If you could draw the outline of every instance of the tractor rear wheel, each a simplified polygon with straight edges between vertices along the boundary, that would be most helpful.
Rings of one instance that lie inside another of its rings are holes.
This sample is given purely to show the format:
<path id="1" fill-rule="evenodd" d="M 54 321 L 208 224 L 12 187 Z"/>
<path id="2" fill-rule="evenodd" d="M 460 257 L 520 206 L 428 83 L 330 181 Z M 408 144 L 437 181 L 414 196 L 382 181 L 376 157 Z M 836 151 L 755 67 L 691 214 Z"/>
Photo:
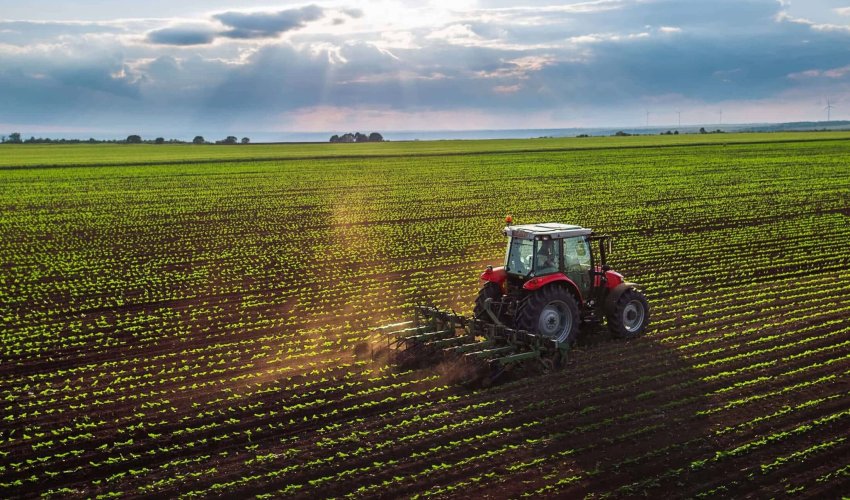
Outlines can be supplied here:
<path id="1" fill-rule="evenodd" d="M 474 318 L 484 321 L 488 323 L 493 323 L 491 316 L 487 313 L 486 300 L 491 299 L 494 301 L 500 300 L 502 296 L 502 291 L 499 284 L 491 282 L 487 282 L 480 290 L 475 302 L 473 313 Z"/>
<path id="2" fill-rule="evenodd" d="M 536 291 L 518 306 L 515 325 L 519 329 L 524 330 L 550 338 L 560 343 L 568 342 L 573 343 L 577 337 L 580 321 L 578 306 L 575 297 L 563 287 L 550 285 Z"/>
<path id="3" fill-rule="evenodd" d="M 649 321 L 649 305 L 643 293 L 633 288 L 630 288 L 622 293 L 610 311 L 607 319 L 609 328 L 613 335 L 622 338 L 634 338 L 642 334 L 645 330 Z"/>

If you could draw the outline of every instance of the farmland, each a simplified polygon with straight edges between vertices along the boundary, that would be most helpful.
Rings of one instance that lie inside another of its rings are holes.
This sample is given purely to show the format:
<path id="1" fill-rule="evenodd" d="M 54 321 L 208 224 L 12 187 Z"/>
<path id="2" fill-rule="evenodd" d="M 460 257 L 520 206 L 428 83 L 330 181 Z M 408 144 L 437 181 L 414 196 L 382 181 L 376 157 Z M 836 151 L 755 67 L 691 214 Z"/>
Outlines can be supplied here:
<path id="1" fill-rule="evenodd" d="M 676 497 L 773 496 L 832 497 L 850 493 L 850 147 L 850 133 L 603 138 L 339 145 L 163 146 L 0 146 L 0 418 L 0 497 L 247 496 L 269 497 L 622 496 L 671 494 Z M 544 376 L 519 378 L 488 389 L 466 390 L 435 369 L 401 370 L 388 363 L 379 326 L 403 320 L 418 297 L 469 314 L 482 268 L 504 256 L 503 216 L 510 213 L 520 223 L 550 220 L 581 224 L 615 236 L 612 266 L 643 286 L 653 309 L 649 333 L 630 342 L 613 340 L 604 332 L 585 332 L 564 370 Z"/>

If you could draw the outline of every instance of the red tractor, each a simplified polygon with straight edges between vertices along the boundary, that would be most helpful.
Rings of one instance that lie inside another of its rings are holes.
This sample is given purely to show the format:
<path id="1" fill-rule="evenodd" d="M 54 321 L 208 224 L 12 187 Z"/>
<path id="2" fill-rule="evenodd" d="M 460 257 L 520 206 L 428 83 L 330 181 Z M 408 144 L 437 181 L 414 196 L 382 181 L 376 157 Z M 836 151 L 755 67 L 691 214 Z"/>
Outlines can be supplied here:
<path id="1" fill-rule="evenodd" d="M 646 298 L 634 283 L 625 282 L 622 275 L 610 269 L 606 262 L 612 239 L 582 227 L 557 223 L 532 224 L 512 226 L 509 216 L 503 233 L 509 237 L 504 265 L 499 267 L 489 266 L 481 276 L 483 283 L 476 300 L 472 318 L 427 306 L 416 306 L 414 320 L 388 326 L 390 343 L 403 360 L 418 363 L 434 354 L 460 356 L 485 368 L 475 378 L 491 382 L 512 366 L 532 361 L 548 370 L 561 366 L 566 353 L 575 341 L 581 323 L 599 324 L 604 318 L 615 337 L 632 338 L 644 333 L 649 320 L 650 311 Z"/>
<path id="2" fill-rule="evenodd" d="M 480 277 L 484 282 L 475 303 L 474 318 L 535 333 L 562 343 L 574 343 L 581 323 L 598 323 L 604 316 L 611 332 L 617 337 L 630 338 L 643 334 L 649 319 L 649 308 L 646 298 L 634 283 L 625 282 L 622 275 L 610 269 L 606 262 L 611 240 L 609 236 L 597 235 L 591 230 L 577 226 L 557 223 L 544 223 L 513 226 L 509 225 L 503 230 L 509 239 L 504 266 L 494 268 L 490 265 Z M 598 252 L 593 252 L 598 242 Z"/>

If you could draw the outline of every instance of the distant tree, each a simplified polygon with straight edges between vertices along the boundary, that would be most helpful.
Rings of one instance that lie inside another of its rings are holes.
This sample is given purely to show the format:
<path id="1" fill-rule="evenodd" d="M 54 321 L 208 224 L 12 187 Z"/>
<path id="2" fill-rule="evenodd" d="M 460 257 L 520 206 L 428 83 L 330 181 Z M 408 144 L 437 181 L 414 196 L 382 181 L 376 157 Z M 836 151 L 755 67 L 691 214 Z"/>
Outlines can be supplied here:
<path id="1" fill-rule="evenodd" d="M 350 143 L 355 142 L 355 135 L 350 133 L 347 133 L 340 137 L 340 138 L 339 142 L 346 143 Z"/>
<path id="2" fill-rule="evenodd" d="M 195 136 L 192 142 L 194 143 L 192 144 L 204 144 L 205 142 L 205 141 L 204 137 L 199 135 L 200 136 Z"/>
<path id="3" fill-rule="evenodd" d="M 674 135 L 679 135 L 679 131 L 677 129 L 675 132 L 674 130 Z"/>
<path id="4" fill-rule="evenodd" d="M 340 138 L 339 136 L 335 134 L 336 135 L 331 136 L 329 142 L 333 143 L 337 143 L 340 142 Z"/>
<path id="5" fill-rule="evenodd" d="M 0 135 L 0 143 L 5 143 L 6 141 L 6 136 L 4 135 Z"/>
<path id="6" fill-rule="evenodd" d="M 165 140 L 163 137 L 157 137 L 154 141 L 155 144 L 164 144 Z"/>
<path id="7" fill-rule="evenodd" d="M 373 132 L 369 134 L 368 139 L 369 142 L 382 142 L 383 138 L 381 134 L 376 132 Z"/>
<path id="8" fill-rule="evenodd" d="M 366 135 L 359 132 L 356 132 L 354 137 L 354 141 L 357 142 L 368 142 L 369 139 Z"/>
<path id="9" fill-rule="evenodd" d="M 704 134 L 708 133 L 704 127 L 702 127 L 699 129 L 699 133 L 701 134 Z"/>
<path id="10" fill-rule="evenodd" d="M 8 142 L 13 143 L 20 143 L 22 142 L 21 138 L 21 134 L 17 132 L 15 132 L 10 134 L 8 138 Z"/>
<path id="11" fill-rule="evenodd" d="M 224 139 L 219 141 L 216 141 L 216 144 L 220 144 L 229 145 L 237 144 L 238 140 L 235 136 L 229 136 Z"/>
<path id="12" fill-rule="evenodd" d="M 615 136 L 621 137 L 625 136 L 629 136 L 632 135 L 623 131 L 619 131 L 615 133 Z"/>
<path id="13" fill-rule="evenodd" d="M 142 142 L 142 138 L 138 135 L 129 135 L 126 140 L 127 143 L 132 144 L 139 144 Z"/>
<path id="14" fill-rule="evenodd" d="M 249 144 L 250 142 L 250 138 L 246 137 L 243 137 L 241 140 L 241 144 Z"/>

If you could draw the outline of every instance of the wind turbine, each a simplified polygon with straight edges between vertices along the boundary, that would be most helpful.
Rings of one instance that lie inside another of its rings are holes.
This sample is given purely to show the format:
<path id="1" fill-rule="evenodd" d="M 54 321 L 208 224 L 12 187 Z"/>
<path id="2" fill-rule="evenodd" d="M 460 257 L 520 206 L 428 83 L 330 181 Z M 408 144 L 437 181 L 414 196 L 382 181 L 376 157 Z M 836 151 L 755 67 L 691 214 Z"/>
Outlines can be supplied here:
<path id="1" fill-rule="evenodd" d="M 827 122 L 831 121 L 831 110 L 834 106 L 831 103 L 830 99 L 828 97 L 827 99 L 827 104 L 825 108 L 824 108 L 827 112 Z"/>
<path id="2" fill-rule="evenodd" d="M 681 110 L 677 111 L 678 119 L 678 127 L 681 128 Z"/>
<path id="3" fill-rule="evenodd" d="M 722 125 L 722 116 L 723 112 L 721 108 L 718 112 L 719 114 L 719 125 L 723 126 Z"/>
<path id="4" fill-rule="evenodd" d="M 646 125 L 648 128 L 649 124 L 649 120 L 650 112 L 648 109 L 646 112 Z"/>

